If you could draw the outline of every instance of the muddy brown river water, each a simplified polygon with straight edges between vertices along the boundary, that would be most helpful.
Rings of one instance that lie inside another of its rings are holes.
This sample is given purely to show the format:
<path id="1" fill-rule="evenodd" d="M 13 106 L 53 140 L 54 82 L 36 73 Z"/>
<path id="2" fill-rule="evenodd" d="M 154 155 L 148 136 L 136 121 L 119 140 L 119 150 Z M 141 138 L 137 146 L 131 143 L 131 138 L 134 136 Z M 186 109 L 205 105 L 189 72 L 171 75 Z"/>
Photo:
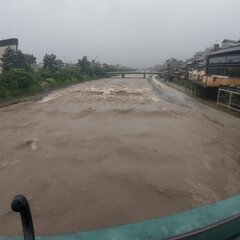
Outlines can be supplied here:
<path id="1" fill-rule="evenodd" d="M 37 235 L 72 232 L 125 224 L 167 215 L 218 201 L 240 193 L 239 181 L 240 177 L 240 119 L 227 113 L 208 107 L 185 95 L 159 82 L 155 79 L 149 80 L 137 76 L 123 79 L 119 78 L 106 79 L 84 83 L 55 91 L 38 102 L 29 102 L 17 104 L 0 109 L 0 235 L 21 235 L 20 217 L 11 211 L 10 204 L 13 196 L 20 193 L 26 195 L 30 203 Z"/>

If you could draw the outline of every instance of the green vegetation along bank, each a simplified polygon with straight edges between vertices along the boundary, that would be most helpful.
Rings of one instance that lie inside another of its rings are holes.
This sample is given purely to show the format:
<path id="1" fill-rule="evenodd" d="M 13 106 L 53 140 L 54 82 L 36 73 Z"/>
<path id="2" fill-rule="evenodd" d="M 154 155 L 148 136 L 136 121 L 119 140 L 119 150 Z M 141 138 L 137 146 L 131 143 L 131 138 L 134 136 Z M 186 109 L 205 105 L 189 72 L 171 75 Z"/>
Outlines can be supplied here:
<path id="1" fill-rule="evenodd" d="M 93 61 L 89 61 L 86 56 L 78 60 L 78 63 L 74 64 L 65 64 L 53 54 L 47 54 L 44 56 L 42 68 L 34 68 L 25 62 L 22 52 L 18 50 L 17 51 L 7 48 L 1 59 L 2 63 L 2 72 L 0 75 L 0 102 L 8 99 L 19 98 L 19 97 L 33 95 L 51 90 L 59 87 L 81 82 L 102 78 L 106 76 L 106 72 L 111 71 L 121 70 L 118 66 L 103 64 Z"/>

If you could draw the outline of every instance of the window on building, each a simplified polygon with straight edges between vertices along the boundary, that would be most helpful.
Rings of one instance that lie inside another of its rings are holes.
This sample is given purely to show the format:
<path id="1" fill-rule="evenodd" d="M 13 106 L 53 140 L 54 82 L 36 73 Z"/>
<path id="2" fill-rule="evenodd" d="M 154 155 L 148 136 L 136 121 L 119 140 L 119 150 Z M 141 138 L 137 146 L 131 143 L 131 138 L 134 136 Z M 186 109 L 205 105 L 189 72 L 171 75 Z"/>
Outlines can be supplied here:
<path id="1" fill-rule="evenodd" d="M 240 68 L 234 67 L 236 68 L 229 68 L 227 69 L 228 73 L 229 76 L 232 77 L 236 78 L 240 78 Z"/>
<path id="2" fill-rule="evenodd" d="M 228 63 L 240 63 L 240 54 L 238 55 L 230 55 L 226 57 L 227 59 L 226 58 L 227 62 Z"/>

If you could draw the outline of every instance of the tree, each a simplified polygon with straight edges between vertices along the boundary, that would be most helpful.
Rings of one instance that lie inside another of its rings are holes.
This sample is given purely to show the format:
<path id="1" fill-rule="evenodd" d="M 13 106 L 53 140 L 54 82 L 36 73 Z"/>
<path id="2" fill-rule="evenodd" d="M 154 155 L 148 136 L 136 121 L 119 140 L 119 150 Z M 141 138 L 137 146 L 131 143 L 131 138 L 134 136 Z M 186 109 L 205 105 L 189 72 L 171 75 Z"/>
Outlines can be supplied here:
<path id="1" fill-rule="evenodd" d="M 80 67 L 81 72 L 84 74 L 91 74 L 92 72 L 91 65 L 92 64 L 88 61 L 87 56 L 83 56 L 83 58 L 78 60 L 78 64 Z"/>
<path id="2" fill-rule="evenodd" d="M 7 48 L 2 56 L 1 60 L 2 62 L 3 71 L 8 71 L 13 68 L 24 68 L 25 70 L 29 70 L 29 66 L 26 64 L 25 59 L 23 53 L 19 50 L 14 50 L 10 48 Z"/>
<path id="3" fill-rule="evenodd" d="M 8 89 L 27 88 L 35 84 L 37 84 L 37 81 L 34 79 L 33 74 L 32 72 L 26 71 L 22 68 L 13 68 L 8 71 L 4 71 L 1 76 L 1 80 L 3 85 L 4 86 Z"/>
<path id="4" fill-rule="evenodd" d="M 44 68 L 50 71 L 51 72 L 57 72 L 63 65 L 63 64 L 62 60 L 57 59 L 56 55 L 52 54 L 47 54 L 44 56 L 43 63 L 43 68 Z"/>
<path id="5" fill-rule="evenodd" d="M 92 66 L 94 74 L 98 77 L 102 77 L 106 75 L 105 74 L 104 69 L 99 65 L 101 64 L 95 64 Z"/>

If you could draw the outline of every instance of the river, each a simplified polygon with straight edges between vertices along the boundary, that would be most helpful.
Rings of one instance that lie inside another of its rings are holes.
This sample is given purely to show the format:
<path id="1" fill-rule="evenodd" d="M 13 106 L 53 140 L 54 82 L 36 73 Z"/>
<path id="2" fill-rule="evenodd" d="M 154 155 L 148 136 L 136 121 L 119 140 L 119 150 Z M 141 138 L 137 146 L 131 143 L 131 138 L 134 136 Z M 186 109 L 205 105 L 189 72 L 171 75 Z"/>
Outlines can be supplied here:
<path id="1" fill-rule="evenodd" d="M 21 103 L 2 108 L 0 110 L 0 235 L 21 235 L 20 218 L 10 210 L 11 198 L 18 193 L 26 195 L 31 205 L 35 228 L 37 235 L 80 231 L 134 222 L 170 214 L 215 202 L 240 193 L 239 181 L 240 177 L 240 119 L 227 113 L 211 108 L 184 94 L 161 83 L 156 79 L 143 79 L 141 75 L 127 78 L 111 78 L 88 82 L 55 91 L 39 101 Z"/>

